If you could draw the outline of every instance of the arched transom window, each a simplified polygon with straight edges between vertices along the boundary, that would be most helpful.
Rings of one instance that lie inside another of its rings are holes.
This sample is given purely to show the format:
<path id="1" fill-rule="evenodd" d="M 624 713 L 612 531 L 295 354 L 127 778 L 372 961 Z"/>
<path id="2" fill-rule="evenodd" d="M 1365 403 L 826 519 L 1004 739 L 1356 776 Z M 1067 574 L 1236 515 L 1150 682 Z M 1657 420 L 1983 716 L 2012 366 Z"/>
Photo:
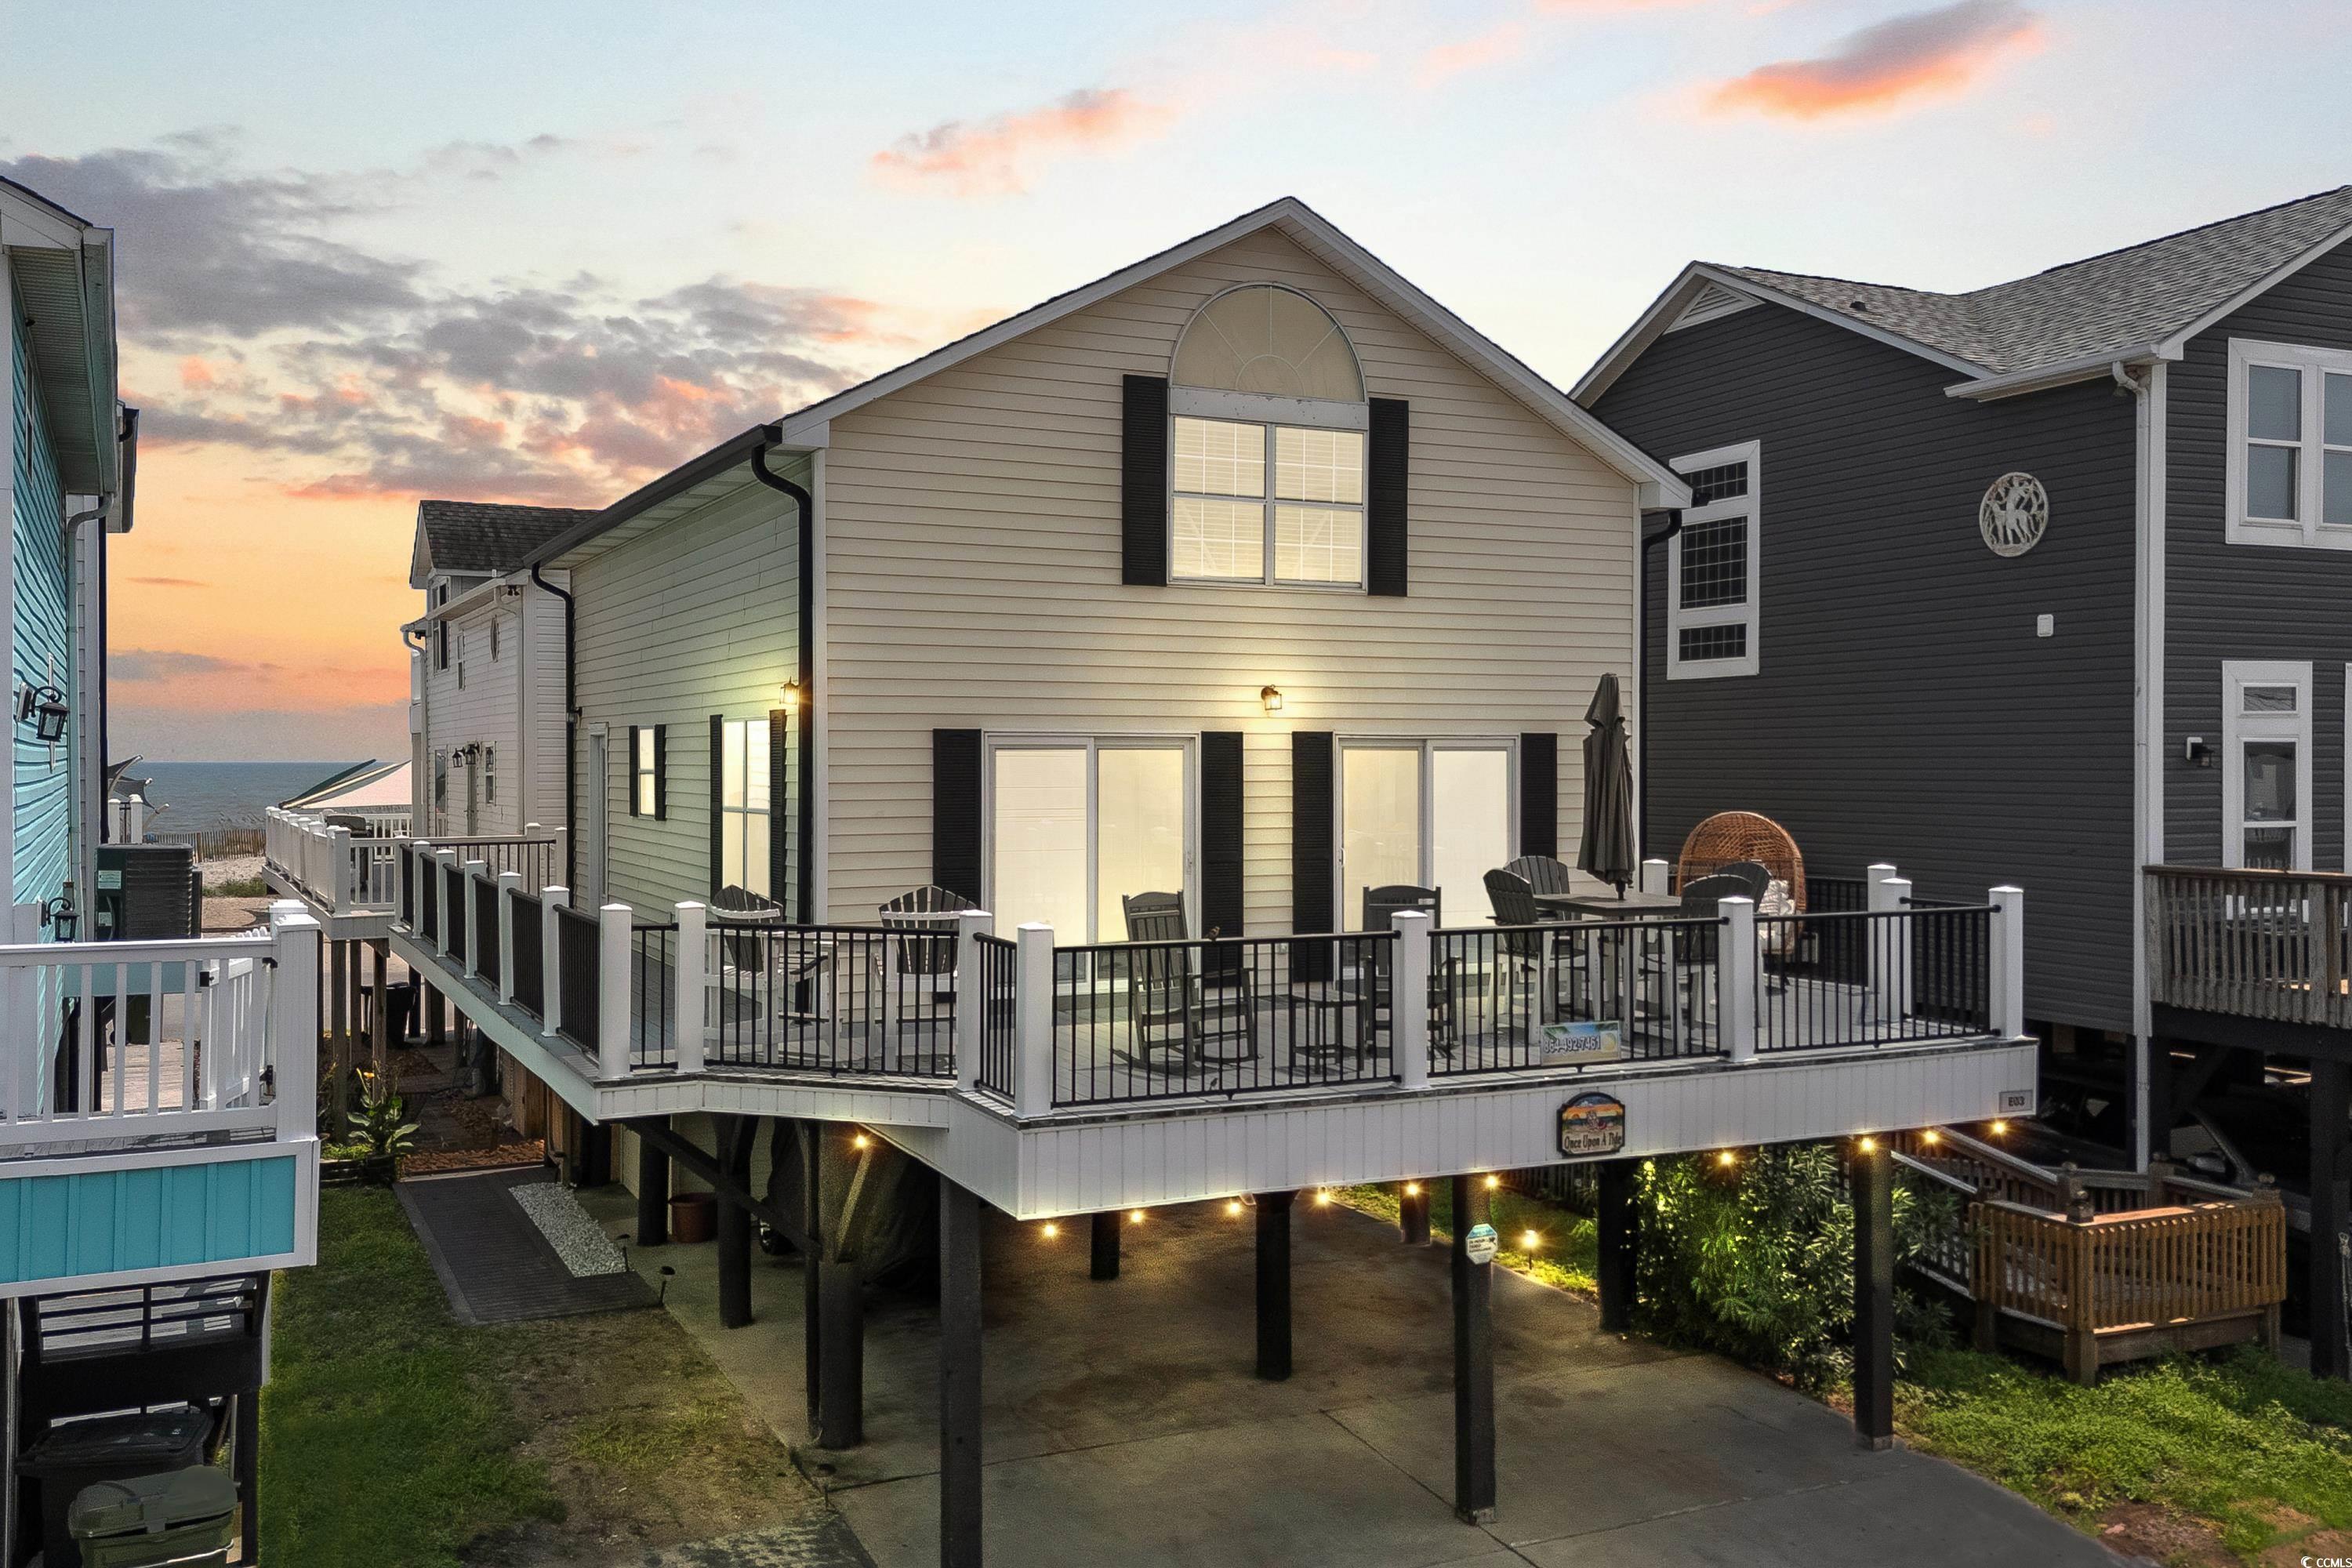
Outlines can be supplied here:
<path id="1" fill-rule="evenodd" d="M 1327 311 L 1302 294 L 1276 285 L 1249 285 L 1225 291 L 1205 304 L 1188 325 L 1174 355 L 1171 393 L 1171 575 L 1173 580 L 1361 588 L 1363 581 L 1367 406 L 1360 366 L 1344 331 Z"/>

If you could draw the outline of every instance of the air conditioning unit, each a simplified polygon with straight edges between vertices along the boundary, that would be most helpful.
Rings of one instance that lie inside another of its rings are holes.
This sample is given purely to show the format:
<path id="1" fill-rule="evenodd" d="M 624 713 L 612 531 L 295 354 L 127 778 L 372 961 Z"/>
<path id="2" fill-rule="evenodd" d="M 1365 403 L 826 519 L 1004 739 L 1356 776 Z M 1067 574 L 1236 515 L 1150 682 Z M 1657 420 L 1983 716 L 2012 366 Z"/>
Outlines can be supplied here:
<path id="1" fill-rule="evenodd" d="M 191 938 L 201 934 L 202 891 L 194 848 L 183 845 L 110 844 L 99 846 L 95 932 L 97 940 L 165 940 Z"/>

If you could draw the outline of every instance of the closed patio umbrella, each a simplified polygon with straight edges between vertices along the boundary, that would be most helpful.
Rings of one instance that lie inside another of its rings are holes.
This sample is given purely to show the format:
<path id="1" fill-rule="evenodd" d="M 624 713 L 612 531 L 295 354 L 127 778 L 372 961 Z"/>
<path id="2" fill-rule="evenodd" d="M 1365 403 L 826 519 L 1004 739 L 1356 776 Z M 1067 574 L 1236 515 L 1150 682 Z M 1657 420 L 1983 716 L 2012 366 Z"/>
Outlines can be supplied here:
<path id="1" fill-rule="evenodd" d="M 1583 816 L 1578 868 L 1614 886 L 1621 898 L 1636 871 L 1631 758 L 1617 677 L 1613 672 L 1602 674 L 1586 716 L 1590 730 L 1583 742 Z"/>

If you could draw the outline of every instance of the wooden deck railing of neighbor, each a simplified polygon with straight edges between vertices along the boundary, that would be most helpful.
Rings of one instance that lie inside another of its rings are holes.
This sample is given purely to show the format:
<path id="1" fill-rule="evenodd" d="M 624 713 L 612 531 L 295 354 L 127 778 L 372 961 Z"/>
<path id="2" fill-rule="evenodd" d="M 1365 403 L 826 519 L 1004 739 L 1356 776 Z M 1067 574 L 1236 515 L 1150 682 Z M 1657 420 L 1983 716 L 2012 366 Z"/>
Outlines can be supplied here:
<path id="1" fill-rule="evenodd" d="M 2294 1024 L 2352 1028 L 2352 953 L 2347 953 L 2347 915 L 2352 915 L 2352 874 L 2158 866 L 2147 868 L 2147 951 L 2151 1000 L 2158 1005 Z"/>
<path id="2" fill-rule="evenodd" d="M 2160 1161 L 2146 1173 L 2049 1170 L 1964 1135 L 1940 1131 L 1899 1135 L 1895 1157 L 1907 1179 L 1954 1196 L 1954 1219 L 1931 1236 L 1919 1266 L 1927 1276 L 1975 1303 L 1975 1336 L 1981 1349 L 2006 1342 L 2061 1360 L 2070 1376 L 2088 1384 L 2104 1364 L 2250 1340 L 2275 1346 L 2286 1282 L 2284 1208 L 2273 1191 L 2247 1193 L 2179 1176 Z"/>
<path id="3" fill-rule="evenodd" d="M 1019 1114 L 1305 1090 L 1423 1085 L 1531 1071 L 1583 1071 L 1701 1058 L 1730 1059 L 2021 1035 L 2021 892 L 1998 889 L 1990 904 L 1909 907 L 1883 887 L 1868 910 L 1760 920 L 1744 899 L 1711 917 L 1431 930 L 1427 915 L 1407 910 L 1390 931 L 1066 945 L 1034 922 L 1003 941 L 982 910 L 938 917 L 935 923 L 813 926 L 732 918 L 687 901 L 655 921 L 621 904 L 579 910 L 558 885 L 529 892 L 525 873 L 420 840 L 404 856 L 397 916 L 412 939 L 575 1051 L 596 1078 L 726 1068 L 896 1077 L 956 1086 L 1010 1103 Z"/>

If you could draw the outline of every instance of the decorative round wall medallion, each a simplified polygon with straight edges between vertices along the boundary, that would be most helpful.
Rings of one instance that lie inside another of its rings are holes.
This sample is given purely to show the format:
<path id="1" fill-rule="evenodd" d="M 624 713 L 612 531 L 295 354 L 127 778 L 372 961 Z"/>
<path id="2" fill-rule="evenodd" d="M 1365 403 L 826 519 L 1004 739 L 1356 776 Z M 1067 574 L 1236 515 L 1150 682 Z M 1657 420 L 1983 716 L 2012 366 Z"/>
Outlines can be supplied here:
<path id="1" fill-rule="evenodd" d="M 2049 519 L 2050 503 L 2046 489 L 2037 479 L 2024 472 L 2011 471 L 1996 479 L 1987 490 L 1980 505 L 1979 528 L 1986 545 L 1998 555 L 2013 558 L 2031 550 L 2042 539 Z"/>

